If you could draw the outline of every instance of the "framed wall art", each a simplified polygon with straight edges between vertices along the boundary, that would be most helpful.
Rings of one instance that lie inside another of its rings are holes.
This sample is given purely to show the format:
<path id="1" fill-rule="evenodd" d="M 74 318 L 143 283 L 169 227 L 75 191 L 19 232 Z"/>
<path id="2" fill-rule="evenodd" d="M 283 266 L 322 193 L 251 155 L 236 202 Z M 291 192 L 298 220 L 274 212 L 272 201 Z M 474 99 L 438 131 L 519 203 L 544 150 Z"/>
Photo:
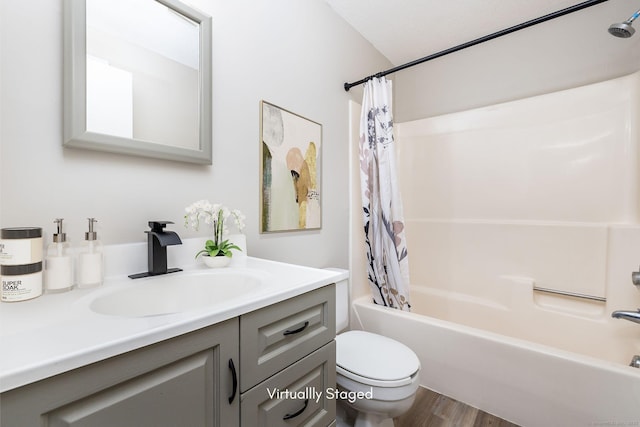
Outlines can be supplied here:
<path id="1" fill-rule="evenodd" d="M 260 229 L 262 233 L 301 230 L 321 229 L 321 173 L 322 125 L 265 101 L 261 101 L 260 139 L 261 151 L 261 185 L 260 208 L 261 225 Z"/>

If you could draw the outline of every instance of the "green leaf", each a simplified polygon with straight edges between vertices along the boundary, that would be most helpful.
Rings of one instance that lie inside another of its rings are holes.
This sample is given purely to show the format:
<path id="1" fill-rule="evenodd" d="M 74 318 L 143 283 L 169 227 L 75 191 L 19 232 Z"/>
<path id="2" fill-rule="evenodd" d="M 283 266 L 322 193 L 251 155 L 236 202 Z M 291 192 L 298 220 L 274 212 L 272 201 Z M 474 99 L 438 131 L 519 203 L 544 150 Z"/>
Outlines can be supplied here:
<path id="1" fill-rule="evenodd" d="M 212 257 L 219 256 L 233 257 L 233 249 L 240 251 L 242 250 L 236 245 L 232 243 L 227 239 L 217 244 L 212 240 L 207 240 L 205 244 L 205 248 L 196 254 L 196 258 L 201 254 L 205 253 Z"/>

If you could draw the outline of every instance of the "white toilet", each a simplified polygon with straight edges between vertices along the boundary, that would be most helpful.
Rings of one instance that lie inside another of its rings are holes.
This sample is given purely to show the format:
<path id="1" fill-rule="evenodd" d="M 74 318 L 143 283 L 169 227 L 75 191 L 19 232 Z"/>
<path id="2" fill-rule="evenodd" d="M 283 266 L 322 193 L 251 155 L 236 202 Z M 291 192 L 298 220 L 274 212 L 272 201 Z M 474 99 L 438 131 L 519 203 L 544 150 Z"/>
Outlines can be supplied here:
<path id="1" fill-rule="evenodd" d="M 419 383 L 419 375 L 420 365 L 418 357 L 410 348 L 399 342 L 383 336 L 363 331 L 349 331 L 336 335 L 336 353 L 337 385 L 342 397 L 346 395 L 349 399 L 337 400 L 337 426 L 371 427 L 385 425 L 393 426 L 392 419 L 406 412 L 412 406 Z M 349 299 L 348 279 L 336 282 L 336 321 L 337 332 L 348 326 Z"/>

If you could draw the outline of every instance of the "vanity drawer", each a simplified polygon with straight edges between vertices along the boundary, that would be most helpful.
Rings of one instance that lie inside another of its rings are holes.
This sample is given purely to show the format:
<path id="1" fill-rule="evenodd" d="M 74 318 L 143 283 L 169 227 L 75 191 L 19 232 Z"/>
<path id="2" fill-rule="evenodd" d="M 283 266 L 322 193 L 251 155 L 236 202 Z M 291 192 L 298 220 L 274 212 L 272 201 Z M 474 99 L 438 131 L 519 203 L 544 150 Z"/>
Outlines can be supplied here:
<path id="1" fill-rule="evenodd" d="M 289 426 L 329 426 L 335 420 L 336 412 L 336 403 L 332 393 L 336 386 L 335 359 L 335 340 L 330 343 L 243 394 L 241 398 L 241 425 L 258 427 Z"/>
<path id="2" fill-rule="evenodd" d="M 240 390 L 243 392 L 316 350 L 331 341 L 335 336 L 335 284 L 321 288 L 247 314 L 240 317 L 240 355 L 241 367 Z"/>

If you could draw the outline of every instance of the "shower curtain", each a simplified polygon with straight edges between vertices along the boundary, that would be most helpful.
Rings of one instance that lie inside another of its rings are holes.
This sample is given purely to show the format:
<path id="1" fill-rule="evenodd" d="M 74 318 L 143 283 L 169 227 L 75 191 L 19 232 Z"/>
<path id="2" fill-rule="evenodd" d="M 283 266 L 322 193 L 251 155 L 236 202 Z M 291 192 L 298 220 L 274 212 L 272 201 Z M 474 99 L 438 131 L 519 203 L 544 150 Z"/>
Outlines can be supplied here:
<path id="1" fill-rule="evenodd" d="M 401 199 L 397 179 L 395 145 L 393 134 L 393 123 L 391 109 L 391 82 L 383 77 L 371 79 L 365 84 L 360 124 L 360 172 L 364 230 L 368 265 L 368 279 L 375 303 L 393 308 L 410 311 L 408 261 Z"/>

